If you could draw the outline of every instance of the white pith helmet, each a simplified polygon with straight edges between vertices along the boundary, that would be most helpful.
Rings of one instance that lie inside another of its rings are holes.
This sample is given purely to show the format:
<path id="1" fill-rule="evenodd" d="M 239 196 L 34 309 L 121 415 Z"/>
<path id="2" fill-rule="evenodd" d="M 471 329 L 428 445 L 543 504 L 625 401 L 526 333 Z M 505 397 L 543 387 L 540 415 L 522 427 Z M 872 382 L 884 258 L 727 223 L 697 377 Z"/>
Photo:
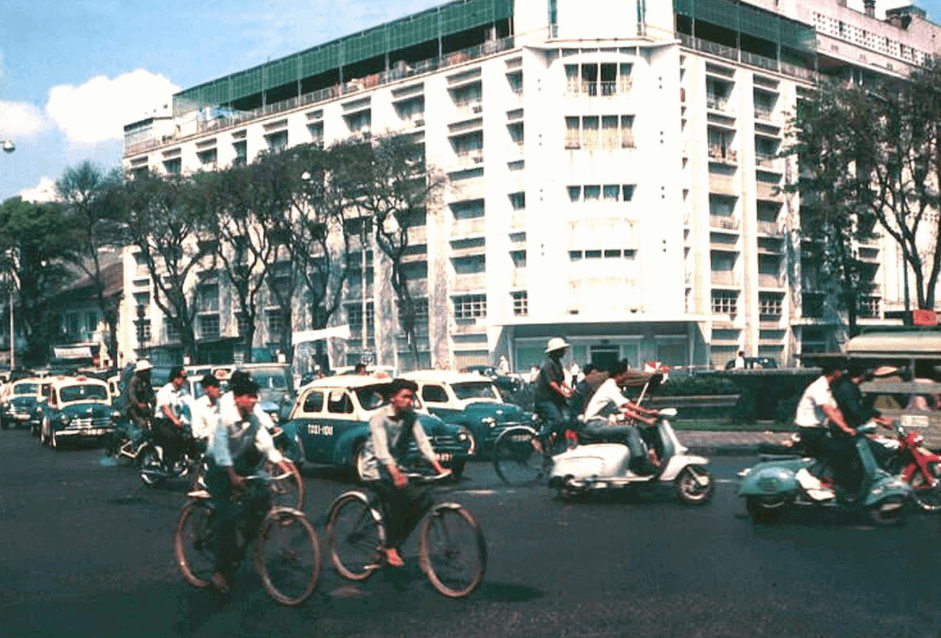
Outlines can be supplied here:
<path id="1" fill-rule="evenodd" d="M 547 347 L 545 352 L 547 353 L 568 348 L 569 344 L 561 337 L 552 337 L 548 342 Z"/>

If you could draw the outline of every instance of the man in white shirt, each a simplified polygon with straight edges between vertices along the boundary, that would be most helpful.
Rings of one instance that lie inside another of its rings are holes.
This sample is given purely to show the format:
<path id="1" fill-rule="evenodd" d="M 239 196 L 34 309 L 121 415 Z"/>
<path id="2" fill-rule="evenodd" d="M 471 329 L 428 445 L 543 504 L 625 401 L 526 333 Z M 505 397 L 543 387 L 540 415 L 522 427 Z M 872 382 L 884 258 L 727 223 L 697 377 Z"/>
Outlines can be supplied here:
<path id="1" fill-rule="evenodd" d="M 822 374 L 805 389 L 799 401 L 795 415 L 795 424 L 799 430 L 801 443 L 810 455 L 825 461 L 831 461 L 843 450 L 834 445 L 827 428 L 829 422 L 851 436 L 855 436 L 855 430 L 848 426 L 832 394 L 831 385 L 839 379 L 842 373 L 841 367 L 835 362 L 825 362 L 822 367 Z M 800 470 L 795 477 L 813 499 L 820 500 L 827 500 L 834 497 L 833 491 L 824 485 L 807 470 Z"/>
<path id="2" fill-rule="evenodd" d="M 193 411 L 191 428 L 193 437 L 206 449 L 211 443 L 219 417 L 218 405 L 221 394 L 221 386 L 219 380 L 214 376 L 207 373 L 200 381 L 204 394 L 193 403 Z"/>
<path id="3" fill-rule="evenodd" d="M 608 379 L 596 390 L 584 412 L 585 431 L 592 436 L 613 440 L 624 440 L 631 450 L 631 470 L 643 474 L 656 473 L 657 467 L 646 455 L 640 433 L 636 427 L 627 422 L 631 419 L 639 420 L 649 425 L 654 425 L 658 411 L 646 409 L 634 403 L 622 394 L 620 387 L 630 375 L 627 361 L 622 359 L 611 366 Z"/>
<path id="4" fill-rule="evenodd" d="M 168 470 L 172 470 L 178 462 L 184 433 L 184 424 L 181 418 L 185 394 L 183 388 L 186 378 L 185 369 L 181 366 L 176 366 L 171 369 L 168 381 L 157 393 L 156 400 L 155 428 L 165 453 L 164 462 Z"/>
<path id="5" fill-rule="evenodd" d="M 288 463 L 275 447 L 268 428 L 272 425 L 269 416 L 257 406 L 259 387 L 247 372 L 236 370 L 230 380 L 231 391 L 220 398 L 218 408 L 219 417 L 209 450 L 210 469 L 207 475 L 207 487 L 214 499 L 217 530 L 216 539 L 216 566 L 211 581 L 214 588 L 223 592 L 228 591 L 227 574 L 233 566 L 236 547 L 235 528 L 238 512 L 232 501 L 232 492 L 245 490 L 244 476 L 254 473 L 265 459 L 279 466 L 281 471 L 287 473 L 291 471 Z M 271 493 L 266 485 L 243 496 L 249 501 L 245 509 L 251 517 L 246 527 L 258 526 L 270 507 Z"/>

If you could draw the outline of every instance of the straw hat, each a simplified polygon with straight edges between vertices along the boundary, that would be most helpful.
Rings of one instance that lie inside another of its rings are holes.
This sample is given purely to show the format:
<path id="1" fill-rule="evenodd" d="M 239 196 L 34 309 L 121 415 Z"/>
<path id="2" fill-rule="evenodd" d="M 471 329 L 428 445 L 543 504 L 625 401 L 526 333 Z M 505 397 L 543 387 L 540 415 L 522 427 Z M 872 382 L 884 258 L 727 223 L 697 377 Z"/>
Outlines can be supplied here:
<path id="1" fill-rule="evenodd" d="M 563 338 L 557 337 L 552 337 L 548 342 L 545 352 L 548 353 L 555 351 L 564 349 L 569 347 L 569 345 Z"/>

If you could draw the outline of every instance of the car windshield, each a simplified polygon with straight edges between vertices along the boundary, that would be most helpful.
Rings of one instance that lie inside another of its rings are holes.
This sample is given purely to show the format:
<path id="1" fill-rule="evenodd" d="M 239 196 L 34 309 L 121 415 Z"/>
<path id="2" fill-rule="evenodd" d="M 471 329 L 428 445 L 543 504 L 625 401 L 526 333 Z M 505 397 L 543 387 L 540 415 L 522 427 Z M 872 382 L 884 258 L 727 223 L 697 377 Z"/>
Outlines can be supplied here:
<path id="1" fill-rule="evenodd" d="M 388 383 L 379 384 L 364 386 L 354 390 L 360 404 L 364 410 L 371 411 L 382 407 L 388 404 L 391 385 Z M 420 399 L 416 395 L 414 401 L 415 408 L 421 408 Z"/>
<path id="2" fill-rule="evenodd" d="M 59 398 L 62 403 L 93 400 L 104 401 L 108 400 L 108 390 L 106 386 L 94 384 L 83 384 L 62 387 L 59 391 Z"/>
<path id="3" fill-rule="evenodd" d="M 13 393 L 18 396 L 27 395 L 33 395 L 37 394 L 37 384 L 33 383 L 22 383 L 13 385 Z"/>
<path id="4" fill-rule="evenodd" d="M 488 381 L 482 381 L 478 382 L 466 382 L 451 384 L 457 398 L 461 400 L 483 399 L 494 400 L 500 400 L 496 392 L 492 383 Z"/>

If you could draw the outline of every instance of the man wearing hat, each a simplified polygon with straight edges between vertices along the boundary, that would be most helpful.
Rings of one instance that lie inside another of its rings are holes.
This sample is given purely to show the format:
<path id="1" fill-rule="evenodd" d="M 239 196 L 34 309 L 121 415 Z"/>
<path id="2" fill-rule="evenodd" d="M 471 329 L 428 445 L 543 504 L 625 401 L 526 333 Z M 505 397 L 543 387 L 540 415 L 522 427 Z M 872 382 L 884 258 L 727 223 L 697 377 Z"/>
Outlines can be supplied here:
<path id="1" fill-rule="evenodd" d="M 152 364 L 146 359 L 138 359 L 135 365 L 134 372 L 128 384 L 125 409 L 128 417 L 137 428 L 149 428 L 153 415 L 153 408 L 155 397 L 151 381 Z"/>
<path id="2" fill-rule="evenodd" d="M 565 381 L 564 371 L 562 361 L 569 347 L 568 343 L 561 337 L 553 337 L 548 342 L 546 350 L 546 358 L 536 377 L 534 392 L 534 407 L 536 412 L 544 421 L 545 427 L 557 434 L 557 440 L 561 443 L 563 430 L 571 422 L 568 400 L 572 393 L 572 389 Z"/>
<path id="3" fill-rule="evenodd" d="M 215 430 L 219 416 L 218 402 L 221 395 L 221 387 L 219 379 L 207 372 L 200 381 L 204 394 L 194 402 L 192 423 L 191 425 L 192 435 L 198 446 L 205 450 L 211 443 L 211 437 Z"/>

